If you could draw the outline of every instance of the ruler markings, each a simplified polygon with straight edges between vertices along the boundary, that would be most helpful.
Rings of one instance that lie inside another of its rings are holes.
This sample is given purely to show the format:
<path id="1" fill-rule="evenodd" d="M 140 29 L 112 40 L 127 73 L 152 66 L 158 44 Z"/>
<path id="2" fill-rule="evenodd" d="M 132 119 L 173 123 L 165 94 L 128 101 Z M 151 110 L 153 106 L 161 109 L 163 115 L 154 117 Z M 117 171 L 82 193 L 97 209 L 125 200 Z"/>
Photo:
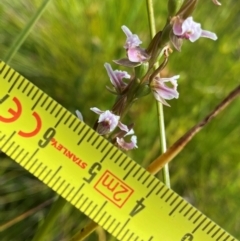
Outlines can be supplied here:
<path id="1" fill-rule="evenodd" d="M 211 223 L 211 222 L 210 220 L 202 230 L 203 232 Z"/>
<path id="2" fill-rule="evenodd" d="M 2 74 L 6 66 L 7 66 L 5 62 L 0 72 Z M 8 68 L 10 68 L 9 65 Z M 5 77 L 4 76 L 4 78 L 5 78 Z"/>
<path id="3" fill-rule="evenodd" d="M 111 216 L 110 214 L 102 225 L 105 229 L 105 225 L 107 224 L 108 220 L 110 220 Z"/>
<path id="4" fill-rule="evenodd" d="M 126 179 L 134 169 L 137 165 L 137 164 L 135 161 L 134 163 L 130 160 L 130 163 L 132 163 L 134 164 L 133 165 L 124 177 L 123 180 L 127 180 Z M 125 170 L 125 169 L 124 168 L 124 170 Z"/>
<path id="5" fill-rule="evenodd" d="M 31 82 L 26 82 L 26 84 L 22 91 L 22 93 L 26 93 L 25 92 L 27 89 L 30 83 Z"/>
<path id="6" fill-rule="evenodd" d="M 51 187 L 54 188 L 57 183 L 59 183 L 59 181 L 61 178 L 61 176 L 59 176 Z"/>
<path id="7" fill-rule="evenodd" d="M 9 79 L 8 77 L 7 79 L 9 83 L 10 83 L 12 79 L 16 73 L 14 70 L 12 74 Z M 8 74 L 9 74 L 10 68 L 9 68 L 4 77 L 5 77 L 5 80 Z"/>
<path id="8" fill-rule="evenodd" d="M 55 102 L 55 104 L 50 112 L 50 113 L 52 116 L 54 112 L 58 106 L 58 103 L 57 102 L 53 101 L 53 104 Z M 61 109 L 61 108 L 60 107 L 60 109 Z"/>
<path id="9" fill-rule="evenodd" d="M 114 234 L 117 229 L 121 223 L 122 222 L 118 222 L 114 229 L 110 232 L 115 236 Z"/>
<path id="10" fill-rule="evenodd" d="M 45 171 L 47 167 L 46 165 L 38 175 L 39 179 L 41 176 Z"/>
<path id="11" fill-rule="evenodd" d="M 201 225 L 205 224 L 204 223 L 207 219 L 207 217 L 204 217 L 202 221 L 198 224 L 192 232 L 194 234 L 201 226 Z"/>
<path id="12" fill-rule="evenodd" d="M 161 185 L 161 186 L 157 192 L 156 193 L 157 196 L 160 194 L 163 189 L 164 189 L 165 185 Z"/>
<path id="13" fill-rule="evenodd" d="M 58 193 L 59 191 L 58 190 L 62 187 L 66 180 L 63 180 L 56 190 Z"/>
<path id="14" fill-rule="evenodd" d="M 24 82 L 25 82 L 25 78 L 23 77 L 21 82 L 20 83 L 17 88 L 19 90 Z"/>
<path id="15" fill-rule="evenodd" d="M 39 106 L 42 107 L 43 107 L 48 100 L 50 98 L 46 95 L 45 94 L 46 97 L 43 101 L 41 105 Z"/>
<path id="16" fill-rule="evenodd" d="M 109 154 L 113 148 L 113 146 L 110 146 L 110 147 L 104 155 L 100 161 L 101 164 Z M 107 144 L 108 144 L 108 143 L 107 142 Z"/>
<path id="17" fill-rule="evenodd" d="M 200 214 L 193 222 L 194 225 L 203 215 L 201 212 Z"/>
<path id="18" fill-rule="evenodd" d="M 120 152 L 118 156 L 115 158 L 114 162 L 115 164 L 119 162 L 117 161 L 120 161 L 122 157 L 122 155 L 124 158 L 120 165 L 119 166 L 120 168 L 122 163 L 123 165 L 124 159 L 125 159 L 127 158 L 123 156 L 124 155 L 123 152 Z"/>
<path id="19" fill-rule="evenodd" d="M 158 181 L 148 193 L 147 192 L 146 198 L 148 198 L 152 193 L 159 185 L 159 183 Z M 154 180 L 154 179 L 153 178 L 153 180 Z"/>
<path id="20" fill-rule="evenodd" d="M 151 236 L 148 241 L 152 241 L 154 237 L 152 236 Z"/>
<path id="21" fill-rule="evenodd" d="M 38 152 L 40 150 L 37 148 L 32 154 L 28 160 L 24 165 L 24 166 L 28 166 L 27 165 Z"/>
<path id="22" fill-rule="evenodd" d="M 68 125 L 67 124 L 70 120 L 72 116 L 72 113 L 69 113 L 66 109 L 66 115 L 68 112 L 68 117 L 66 119 L 64 123 L 64 125 Z M 74 117 L 74 119 L 75 119 L 75 118 Z"/>
<path id="23" fill-rule="evenodd" d="M 163 199 L 163 198 L 170 190 L 170 189 L 166 187 L 166 191 L 164 192 L 160 198 Z"/>
<path id="24" fill-rule="evenodd" d="M 42 98 L 44 94 L 43 91 L 33 106 L 31 110 L 34 110 Z"/>
<path id="25" fill-rule="evenodd" d="M 16 152 L 20 146 L 18 145 L 14 148 L 16 149 L 12 149 L 14 150 L 10 153 L 9 154 L 10 157 L 12 157 Z"/>
<path id="26" fill-rule="evenodd" d="M 87 213 L 87 209 L 88 210 L 91 205 L 92 205 L 93 201 L 90 201 L 88 205 L 87 205 L 85 209 L 82 210 L 82 212 Z M 88 215 L 89 214 L 87 214 L 87 215 Z"/>
<path id="27" fill-rule="evenodd" d="M 177 200 L 181 199 L 180 202 L 181 204 L 183 201 L 184 200 L 174 193 L 174 195 L 176 195 L 176 196 L 172 202 L 170 204 L 171 207 Z M 166 202 L 167 202 L 167 201 L 166 200 Z"/>
<path id="28" fill-rule="evenodd" d="M 102 226 L 101 222 L 106 214 L 107 214 L 106 210 L 102 215 L 101 217 L 97 222 L 101 224 L 101 226 Z"/>
<path id="29" fill-rule="evenodd" d="M 83 202 L 82 202 L 78 208 L 81 210 L 82 210 L 83 205 L 86 203 L 89 198 L 90 197 L 86 197 Z"/>
<path id="30" fill-rule="evenodd" d="M 82 135 L 81 134 L 83 131 L 87 126 L 86 125 L 82 125 L 84 126 L 79 130 L 78 135 Z"/>
<path id="31" fill-rule="evenodd" d="M 57 118 L 59 114 L 60 114 L 63 109 L 64 111 L 64 108 L 63 107 L 58 105 L 59 108 L 56 114 L 55 113 L 55 118 Z M 58 103 L 57 102 L 57 104 L 58 104 Z"/>
<path id="32" fill-rule="evenodd" d="M 134 241 L 137 241 L 139 238 L 139 236 L 137 236 Z"/>
<path id="33" fill-rule="evenodd" d="M 125 240 L 124 239 L 128 233 L 129 231 L 129 230 L 128 228 L 122 237 L 121 240 Z"/>
<path id="34" fill-rule="evenodd" d="M 112 159 L 116 154 L 119 150 L 117 148 L 115 151 L 109 158 Z"/>
<path id="35" fill-rule="evenodd" d="M 117 220 L 114 218 L 109 225 L 108 228 L 105 229 L 109 230 L 110 230 L 110 229 L 115 222 Z"/>
<path id="36" fill-rule="evenodd" d="M 127 241 L 131 241 L 133 236 L 136 234 L 134 233 L 132 233 L 128 239 Z"/>
<path id="37" fill-rule="evenodd" d="M 96 137 L 91 144 L 93 147 L 99 139 L 101 137 L 98 135 L 96 135 Z"/>
<path id="38" fill-rule="evenodd" d="M 227 241 L 230 237 L 230 235 L 229 235 L 222 241 Z"/>
<path id="39" fill-rule="evenodd" d="M 71 128 L 77 119 L 78 118 L 74 117 L 71 123 L 68 127 Z M 78 124 L 80 124 L 79 122 Z"/>
<path id="40" fill-rule="evenodd" d="M 170 194 L 165 200 L 165 202 L 168 202 L 170 198 L 175 194 L 173 192 L 171 193 Z M 177 198 L 176 196 L 175 198 Z M 170 205 L 171 207 L 171 204 Z"/>
<path id="41" fill-rule="evenodd" d="M 221 232 L 221 228 L 220 228 L 210 237 L 214 238 L 219 232 L 220 230 Z"/>
<path id="42" fill-rule="evenodd" d="M 83 192 L 79 197 L 76 203 L 75 204 L 76 207 L 79 208 L 78 206 L 81 200 L 84 195 Z"/>
<path id="43" fill-rule="evenodd" d="M 11 69 L 12 68 L 8 67 L 6 73 L 5 71 L 5 75 L 2 77 L 8 81 L 8 76 L 10 73 Z"/>
<path id="44" fill-rule="evenodd" d="M 95 133 L 96 132 L 92 132 L 87 140 L 87 142 L 91 142 L 90 141 L 94 135 Z"/>
<path id="45" fill-rule="evenodd" d="M 146 173 L 147 176 L 142 183 L 144 186 L 145 184 L 150 177 L 151 177 L 151 174 L 150 173 Z M 153 178 L 152 181 L 154 180 Z"/>
<path id="46" fill-rule="evenodd" d="M 13 89 L 21 76 L 19 74 L 18 76 L 15 80 L 14 83 L 13 83 L 8 91 L 9 94 Z"/>
<path id="47" fill-rule="evenodd" d="M 77 202 L 76 202 L 74 205 L 73 200 L 78 194 L 85 185 L 85 183 L 82 183 L 80 187 L 77 189 L 76 193 L 75 193 L 70 201 L 74 206 L 75 206 Z"/>
<path id="48" fill-rule="evenodd" d="M 45 110 L 48 111 L 48 110 L 51 106 L 53 102 L 53 99 L 51 99 L 50 103 L 48 105 Z"/>
<path id="49" fill-rule="evenodd" d="M 57 127 L 61 122 L 66 115 L 67 114 L 67 110 L 66 109 L 60 118 L 57 122 L 54 127 L 57 128 Z"/>
<path id="50" fill-rule="evenodd" d="M 104 152 L 104 151 L 109 144 L 109 142 L 107 140 L 106 143 L 102 148 L 100 151 L 100 152 Z M 112 147 L 113 147 L 113 146 L 112 145 Z"/>
<path id="51" fill-rule="evenodd" d="M 121 154 L 117 160 L 116 159 L 116 163 L 117 163 L 119 159 L 120 161 L 123 156 L 123 159 L 119 165 L 119 167 L 123 167 L 122 166 L 128 158 L 126 154 L 125 156 L 124 153 L 121 153 Z"/>
<path id="52" fill-rule="evenodd" d="M 28 167 L 29 172 L 35 165 L 36 163 L 37 165 L 38 159 L 35 159 L 34 163 L 33 161 L 30 167 Z"/>
<path id="53" fill-rule="evenodd" d="M 100 147 L 104 141 L 106 139 L 102 138 L 101 137 L 100 142 L 96 147 L 96 149 L 100 149 Z"/>
<path id="54" fill-rule="evenodd" d="M 144 172 L 141 173 L 137 180 L 140 181 L 144 175 L 145 174 L 147 174 L 144 169 L 141 170 Z"/>
<path id="55" fill-rule="evenodd" d="M 210 230 L 206 233 L 209 234 L 214 230 L 217 225 L 215 224 L 209 229 Z"/>
<path id="56" fill-rule="evenodd" d="M 31 87 L 27 95 L 29 97 L 33 90 L 34 90 L 34 86 L 32 85 L 30 85 Z"/>
<path id="57" fill-rule="evenodd" d="M 188 220 L 190 221 L 196 214 L 198 211 L 196 209 L 193 214 L 190 216 Z"/>
<path id="58" fill-rule="evenodd" d="M 222 238 L 225 233 L 226 235 L 226 232 L 224 230 L 216 240 L 217 241 L 218 241 Z"/>
<path id="59" fill-rule="evenodd" d="M 179 210 L 179 214 L 180 213 L 184 210 L 185 210 L 185 209 L 188 205 L 187 201 L 184 206 Z"/>
<path id="60" fill-rule="evenodd" d="M 16 131 L 12 132 L 12 133 L 9 137 L 1 147 L 1 149 L 3 149 L 13 137 L 16 133 Z"/>
<path id="61" fill-rule="evenodd" d="M 74 191 L 75 187 L 72 187 L 69 191 L 65 197 L 68 201 L 68 196 Z"/>
<path id="62" fill-rule="evenodd" d="M 93 218 L 93 219 L 97 219 L 96 218 L 99 214 L 105 207 L 107 203 L 107 201 L 105 201 L 99 209 Z"/>
<path id="63" fill-rule="evenodd" d="M 77 121 L 77 124 L 73 130 L 74 134 L 76 132 L 78 128 L 78 127 L 83 123 L 79 121 L 78 123 Z"/>
<path id="64" fill-rule="evenodd" d="M 3 135 L 0 140 L 0 141 L 4 140 L 4 139 L 6 135 Z"/>
<path id="65" fill-rule="evenodd" d="M 40 90 L 33 85 L 33 88 L 36 89 L 36 90 L 31 99 L 34 100 L 35 98 L 38 94 Z"/>
<path id="66" fill-rule="evenodd" d="M 125 171 L 129 166 L 132 162 L 132 160 L 130 159 L 128 159 L 128 163 L 126 165 L 123 169 Z M 127 158 L 128 158 L 128 157 L 127 156 Z"/>
<path id="67" fill-rule="evenodd" d="M 182 199 L 181 198 L 180 202 L 177 203 L 177 204 L 172 210 L 169 214 L 170 217 L 173 213 L 174 213 L 184 200 Z"/>
<path id="68" fill-rule="evenodd" d="M 48 172 L 47 172 L 42 180 L 45 182 L 45 180 L 49 175 L 52 171 L 53 170 L 49 169 Z"/>
<path id="69" fill-rule="evenodd" d="M 91 219 L 92 218 L 92 214 L 94 210 L 97 210 L 95 209 L 99 206 L 96 204 L 92 209 L 88 215 Z"/>
<path id="70" fill-rule="evenodd" d="M 62 166 L 59 166 L 57 170 L 53 173 L 52 177 L 48 180 L 49 181 L 45 183 L 48 185 L 49 185 L 49 184 L 53 179 L 59 172 L 62 168 Z"/>
<path id="71" fill-rule="evenodd" d="M 128 218 L 118 232 L 115 236 L 117 237 L 115 238 L 119 238 L 117 239 L 121 240 L 125 237 L 123 237 L 120 239 L 119 235 L 121 234 L 129 222 L 130 220 L 130 218 Z"/>
<path id="72" fill-rule="evenodd" d="M 87 128 L 86 133 L 85 131 L 78 143 L 79 146 L 82 142 L 87 136 L 90 131 L 91 131 L 90 128 Z"/>
<path id="73" fill-rule="evenodd" d="M 65 188 L 64 188 L 60 194 L 62 197 L 64 193 L 66 190 L 67 190 L 70 185 L 69 183 L 68 183 Z"/>
<path id="74" fill-rule="evenodd" d="M 13 141 L 8 147 L 5 151 L 7 154 L 9 151 L 15 143 L 15 141 Z"/>
<path id="75" fill-rule="evenodd" d="M 138 168 L 134 174 L 133 177 L 134 177 L 138 174 L 141 169 L 142 171 L 142 167 L 140 166 L 138 166 Z"/>
<path id="76" fill-rule="evenodd" d="M 193 206 L 190 206 L 190 207 L 184 215 L 184 217 L 188 215 L 188 214 L 193 208 Z"/>

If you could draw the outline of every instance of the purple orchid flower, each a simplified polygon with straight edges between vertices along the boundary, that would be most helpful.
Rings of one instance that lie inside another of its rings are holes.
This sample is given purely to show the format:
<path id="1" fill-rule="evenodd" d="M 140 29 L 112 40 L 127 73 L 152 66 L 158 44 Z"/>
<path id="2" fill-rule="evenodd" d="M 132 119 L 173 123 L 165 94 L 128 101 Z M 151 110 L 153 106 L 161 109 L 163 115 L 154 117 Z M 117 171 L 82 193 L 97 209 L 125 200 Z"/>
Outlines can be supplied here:
<path id="1" fill-rule="evenodd" d="M 150 85 L 152 91 L 156 100 L 167 106 L 171 106 L 164 100 L 170 100 L 174 98 L 176 98 L 176 100 L 179 96 L 177 89 L 178 84 L 177 83 L 177 79 L 181 76 L 177 75 L 170 78 L 165 78 L 155 77 L 152 81 Z M 169 82 L 172 84 L 172 88 L 167 86 L 167 85 L 164 83 Z"/>
<path id="2" fill-rule="evenodd" d="M 129 131 L 128 127 L 120 122 L 120 116 L 118 116 L 114 114 L 110 111 L 109 110 L 103 111 L 95 107 L 89 109 L 91 110 L 97 114 L 100 115 L 98 121 L 99 125 L 98 123 L 97 131 L 100 135 L 104 135 L 109 133 L 113 131 L 117 126 L 122 130 L 128 132 L 130 132 Z"/>
<path id="3" fill-rule="evenodd" d="M 126 142 L 123 138 L 116 137 L 116 139 L 118 146 L 122 149 L 127 151 L 128 150 L 135 149 L 133 148 L 138 148 L 137 143 L 137 137 L 134 135 L 131 134 L 135 134 L 134 133 L 133 129 L 132 129 L 124 135 L 124 137 L 130 135 L 132 135 L 131 140 L 130 138 L 130 142 Z"/>
<path id="4" fill-rule="evenodd" d="M 194 22 L 192 17 L 188 17 L 187 19 L 183 20 L 178 17 L 176 17 L 176 18 L 174 21 L 173 28 L 173 32 L 177 37 L 185 39 L 189 39 L 192 42 L 194 42 L 201 37 L 204 37 L 209 38 L 213 40 L 217 40 L 217 37 L 215 33 L 201 29 L 201 24 L 199 23 Z"/>
<path id="5" fill-rule="evenodd" d="M 118 94 L 121 94 L 122 90 L 128 85 L 122 80 L 123 78 L 130 79 L 131 76 L 125 71 L 115 70 L 114 71 L 109 63 L 105 63 L 104 66 L 106 69 L 111 82 L 114 87 L 114 88 Z"/>
<path id="6" fill-rule="evenodd" d="M 132 62 L 143 62 L 147 61 L 150 57 L 145 51 L 145 50 L 138 46 L 142 43 L 142 42 L 136 34 L 132 34 L 132 33 L 126 26 L 122 26 L 122 29 L 125 34 L 127 37 L 124 47 L 127 51 L 128 59 Z"/>

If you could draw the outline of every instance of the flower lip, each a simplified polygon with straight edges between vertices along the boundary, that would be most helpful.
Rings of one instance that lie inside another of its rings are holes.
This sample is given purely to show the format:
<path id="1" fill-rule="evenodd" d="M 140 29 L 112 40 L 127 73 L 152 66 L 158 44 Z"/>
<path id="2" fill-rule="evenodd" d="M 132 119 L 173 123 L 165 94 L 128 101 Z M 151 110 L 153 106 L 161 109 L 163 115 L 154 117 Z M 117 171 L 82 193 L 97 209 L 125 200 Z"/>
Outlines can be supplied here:
<path id="1" fill-rule="evenodd" d="M 217 40 L 217 37 L 215 33 L 205 30 L 204 31 L 201 27 L 201 24 L 194 21 L 192 17 L 188 17 L 188 18 L 184 20 L 177 16 L 178 17 L 174 18 L 173 25 L 173 32 L 177 37 L 185 39 L 189 39 L 192 42 L 194 42 L 201 37 L 204 37 L 209 38 L 213 40 Z"/>

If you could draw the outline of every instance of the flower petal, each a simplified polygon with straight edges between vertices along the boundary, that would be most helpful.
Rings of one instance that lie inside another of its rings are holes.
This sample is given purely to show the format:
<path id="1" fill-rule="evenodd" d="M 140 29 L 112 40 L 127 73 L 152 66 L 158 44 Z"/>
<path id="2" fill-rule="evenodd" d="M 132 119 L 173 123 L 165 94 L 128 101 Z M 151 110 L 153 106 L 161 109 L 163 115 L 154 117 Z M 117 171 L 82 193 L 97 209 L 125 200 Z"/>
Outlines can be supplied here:
<path id="1" fill-rule="evenodd" d="M 83 121 L 83 117 L 80 111 L 78 110 L 75 111 L 75 112 L 79 120 L 80 119 L 82 121 Z"/>
<path id="2" fill-rule="evenodd" d="M 119 147 L 124 150 L 130 150 L 136 148 L 138 148 L 137 143 L 137 138 L 136 136 L 132 136 L 131 139 L 131 141 L 130 142 L 126 142 L 123 138 L 118 138 L 117 136 L 116 140 L 118 144 Z"/>
<path id="3" fill-rule="evenodd" d="M 220 2 L 216 0 L 212 0 L 213 3 L 218 6 L 221 6 L 221 3 Z"/>
<path id="4" fill-rule="evenodd" d="M 209 38 L 213 40 L 217 40 L 218 38 L 216 34 L 212 32 L 204 30 L 202 30 L 201 37 L 204 37 Z"/>
<path id="5" fill-rule="evenodd" d="M 126 44 L 125 42 L 124 48 L 126 49 L 133 48 L 139 46 L 142 42 L 136 34 L 132 34 L 132 33 L 127 27 L 123 25 L 122 28 L 123 31 L 127 37 Z"/>

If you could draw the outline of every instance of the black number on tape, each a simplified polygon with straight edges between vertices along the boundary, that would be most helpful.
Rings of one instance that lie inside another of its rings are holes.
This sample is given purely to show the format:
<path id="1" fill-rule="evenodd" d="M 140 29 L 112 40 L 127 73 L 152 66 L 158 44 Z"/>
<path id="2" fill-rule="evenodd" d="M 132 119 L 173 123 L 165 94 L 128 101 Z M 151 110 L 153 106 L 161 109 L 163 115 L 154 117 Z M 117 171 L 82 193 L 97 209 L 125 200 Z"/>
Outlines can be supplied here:
<path id="1" fill-rule="evenodd" d="M 43 139 L 45 140 L 40 140 L 38 143 L 39 147 L 44 148 L 48 145 L 51 140 L 55 135 L 56 134 L 56 130 L 53 128 L 51 127 L 47 129 L 43 136 Z"/>

